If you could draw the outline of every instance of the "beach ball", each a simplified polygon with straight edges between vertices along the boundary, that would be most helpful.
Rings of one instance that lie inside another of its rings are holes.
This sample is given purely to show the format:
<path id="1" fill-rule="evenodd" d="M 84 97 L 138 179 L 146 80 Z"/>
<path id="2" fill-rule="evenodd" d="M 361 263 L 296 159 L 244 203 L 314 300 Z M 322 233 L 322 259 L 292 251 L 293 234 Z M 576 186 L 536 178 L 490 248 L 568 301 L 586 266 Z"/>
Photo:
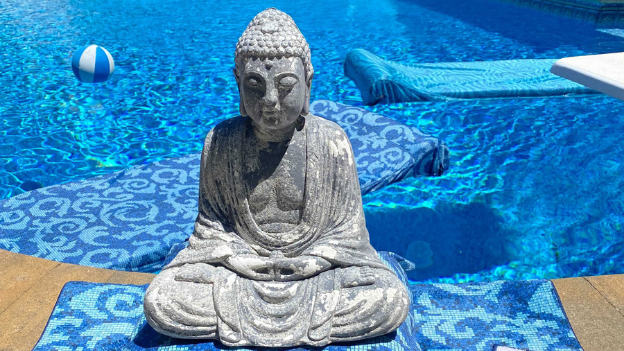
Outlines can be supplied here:
<path id="1" fill-rule="evenodd" d="M 72 61 L 72 69 L 74 74 L 79 81 L 86 83 L 99 83 L 107 81 L 113 74 L 115 67 L 113 58 L 107 50 L 97 45 L 89 45 L 77 50 L 73 56 Z"/>

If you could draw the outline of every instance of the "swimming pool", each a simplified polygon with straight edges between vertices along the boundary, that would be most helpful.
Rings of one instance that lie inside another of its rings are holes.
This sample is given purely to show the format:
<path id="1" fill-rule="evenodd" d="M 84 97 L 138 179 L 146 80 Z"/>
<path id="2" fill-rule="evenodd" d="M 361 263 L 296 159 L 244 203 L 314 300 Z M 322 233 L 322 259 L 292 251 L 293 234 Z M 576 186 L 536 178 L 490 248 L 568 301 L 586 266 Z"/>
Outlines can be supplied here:
<path id="1" fill-rule="evenodd" d="M 0 75 L 0 199 L 36 188 L 125 169 L 131 165 L 151 162 L 200 151 L 205 134 L 214 124 L 237 113 L 238 98 L 232 73 L 235 42 L 256 12 L 272 5 L 292 15 L 311 45 L 315 70 L 312 99 L 327 99 L 359 106 L 359 90 L 342 73 L 343 56 L 352 48 L 364 48 L 386 59 L 409 63 L 544 58 L 624 51 L 624 38 L 596 30 L 594 25 L 493 0 L 450 1 L 418 0 L 386 0 L 373 3 L 365 0 L 309 1 L 237 1 L 90 0 L 13 0 L 0 3 L 0 23 L 6 24 L 0 33 L 0 62 L 4 68 Z M 412 280 L 465 280 L 518 279 L 624 272 L 618 261 L 624 241 L 621 227 L 623 204 L 621 159 L 624 155 L 615 138 L 624 130 L 623 103 L 606 97 L 490 100 L 432 104 L 380 106 L 374 109 L 445 139 L 453 153 L 452 172 L 440 179 L 408 180 L 365 198 L 365 209 L 373 243 L 380 249 L 391 249 L 419 261 L 420 269 L 412 273 Z M 114 79 L 99 86 L 80 85 L 74 78 L 69 65 L 74 50 L 92 42 L 107 48 L 116 60 Z M 396 232 L 392 238 L 381 238 L 386 232 Z M 380 231 L 391 222 L 393 231 Z"/>

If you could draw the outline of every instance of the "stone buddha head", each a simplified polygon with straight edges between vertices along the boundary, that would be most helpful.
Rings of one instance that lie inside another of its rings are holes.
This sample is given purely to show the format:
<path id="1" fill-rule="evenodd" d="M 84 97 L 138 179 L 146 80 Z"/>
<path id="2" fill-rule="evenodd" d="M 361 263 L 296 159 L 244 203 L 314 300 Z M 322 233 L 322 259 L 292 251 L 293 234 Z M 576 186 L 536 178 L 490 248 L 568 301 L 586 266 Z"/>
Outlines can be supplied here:
<path id="1" fill-rule="evenodd" d="M 235 67 L 234 72 L 239 90 L 241 115 L 250 117 L 256 129 L 268 134 L 289 133 L 309 112 L 310 88 L 314 71 L 311 63 L 309 46 L 291 17 L 285 13 L 270 7 L 255 16 L 238 41 L 235 54 Z"/>

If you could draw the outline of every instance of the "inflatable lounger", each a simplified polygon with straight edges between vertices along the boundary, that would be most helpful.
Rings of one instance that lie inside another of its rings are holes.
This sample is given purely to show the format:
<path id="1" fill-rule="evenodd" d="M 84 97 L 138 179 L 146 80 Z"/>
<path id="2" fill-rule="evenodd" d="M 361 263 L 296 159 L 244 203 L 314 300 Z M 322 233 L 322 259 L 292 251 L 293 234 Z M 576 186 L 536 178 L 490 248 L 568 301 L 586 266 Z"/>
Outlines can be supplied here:
<path id="1" fill-rule="evenodd" d="M 163 260 L 173 245 L 185 241 L 192 233 L 197 210 L 200 153 L 144 165 L 136 166 L 122 171 L 81 181 L 46 187 L 13 197 L 0 203 L 0 248 L 10 251 L 67 263 L 129 271 L 156 272 L 162 268 Z M 449 151 L 442 141 L 391 119 L 364 110 L 327 101 L 318 101 L 310 106 L 313 113 L 336 122 L 344 128 L 352 143 L 363 194 L 410 176 L 437 176 L 449 168 Z"/>
<path id="2" fill-rule="evenodd" d="M 580 84 L 561 78 L 549 72 L 556 59 L 531 59 L 500 61 L 431 63 L 408 65 L 387 61 L 363 49 L 355 49 L 348 53 L 344 65 L 345 74 L 354 81 L 361 93 L 363 102 L 367 105 L 373 105 L 379 103 L 392 103 L 422 101 L 443 101 L 457 99 L 518 97 L 547 96 L 599 93 Z"/>

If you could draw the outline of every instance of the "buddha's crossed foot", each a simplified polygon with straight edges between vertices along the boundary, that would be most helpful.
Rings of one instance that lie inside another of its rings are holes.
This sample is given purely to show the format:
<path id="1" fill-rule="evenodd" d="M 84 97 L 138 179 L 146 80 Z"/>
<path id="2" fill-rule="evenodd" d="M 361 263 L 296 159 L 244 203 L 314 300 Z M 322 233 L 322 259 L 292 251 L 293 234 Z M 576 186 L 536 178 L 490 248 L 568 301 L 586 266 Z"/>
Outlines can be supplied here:
<path id="1" fill-rule="evenodd" d="M 345 268 L 341 270 L 341 287 L 346 288 L 352 287 L 372 285 L 376 282 L 376 278 L 374 272 L 372 268 L 367 266 L 360 267 L 354 266 L 350 266 L 352 267 Z"/>

